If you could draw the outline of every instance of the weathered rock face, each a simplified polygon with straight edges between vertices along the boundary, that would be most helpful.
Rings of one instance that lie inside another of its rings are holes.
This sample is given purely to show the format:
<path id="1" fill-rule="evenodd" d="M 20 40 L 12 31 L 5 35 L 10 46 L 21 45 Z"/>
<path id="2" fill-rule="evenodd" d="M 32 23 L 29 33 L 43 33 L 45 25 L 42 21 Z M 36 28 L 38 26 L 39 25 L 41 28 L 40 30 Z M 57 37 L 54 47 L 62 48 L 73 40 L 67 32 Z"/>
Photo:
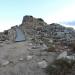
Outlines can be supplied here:
<path id="1" fill-rule="evenodd" d="M 10 41 L 14 42 L 16 37 L 16 32 L 15 27 L 12 27 L 12 28 L 8 30 L 8 36 Z"/>
<path id="2" fill-rule="evenodd" d="M 25 39 L 25 33 L 17 26 L 16 26 L 12 27 L 12 28 L 8 30 L 8 36 L 10 41 L 14 42 L 25 41 L 26 37 Z"/>
<path id="3" fill-rule="evenodd" d="M 74 40 L 75 42 L 75 30 L 74 30 L 71 28 L 67 28 L 63 26 L 62 26 L 59 24 L 53 23 L 49 25 L 48 24 L 44 22 L 45 21 L 40 18 L 36 18 L 32 16 L 27 16 L 29 15 L 25 16 L 24 15 L 22 22 L 22 24 L 18 27 L 21 28 L 21 30 L 26 34 L 24 35 L 29 36 L 27 38 L 31 37 L 32 38 L 36 37 L 37 38 L 43 41 L 43 39 L 48 39 L 49 41 L 52 37 L 53 41 L 58 42 L 60 42 L 67 45 L 73 42 Z M 11 27 L 11 30 L 9 30 L 9 35 L 11 41 L 14 37 L 15 39 L 15 31 L 14 26 L 12 29 Z M 11 35 L 10 34 L 13 34 L 13 36 Z"/>
<path id="4" fill-rule="evenodd" d="M 24 16 L 23 18 L 22 25 L 24 25 L 26 29 L 27 28 L 32 28 L 37 27 L 35 28 L 40 27 L 46 25 L 46 23 L 40 18 L 35 18 L 32 16 Z"/>
<path id="5" fill-rule="evenodd" d="M 47 36 L 54 39 L 54 41 L 58 42 L 59 41 L 65 44 L 69 44 L 73 42 L 74 40 L 75 42 L 75 30 L 71 28 L 67 28 L 58 24 L 52 23 L 53 24 L 48 25 L 43 28 L 44 34 L 47 34 Z"/>
<path id="6" fill-rule="evenodd" d="M 8 35 L 4 34 L 6 33 L 1 32 L 0 35 L 0 41 L 3 41 L 8 40 Z"/>
<path id="7" fill-rule="evenodd" d="M 24 16 L 23 18 L 22 25 L 21 23 L 20 28 L 25 32 L 26 32 L 31 35 L 34 33 L 37 28 L 41 28 L 45 25 L 47 25 L 43 20 L 39 18 L 35 18 L 32 16 Z"/>
<path id="8" fill-rule="evenodd" d="M 27 38 L 32 38 L 36 37 L 38 41 L 41 40 L 43 41 L 44 39 L 47 45 L 47 43 L 50 44 L 48 43 L 51 38 L 53 42 L 58 42 L 56 43 L 60 42 L 63 43 L 67 45 L 73 42 L 74 40 L 75 42 L 75 30 L 74 30 L 71 28 L 67 28 L 63 26 L 62 26 L 59 24 L 53 23 L 49 25 L 48 24 L 44 22 L 45 21 L 40 18 L 36 18 L 32 16 L 27 16 L 29 15 L 25 16 L 24 15 L 22 22 L 22 24 L 18 26 L 20 27 L 18 28 L 22 28 L 21 29 L 25 34 Z M 17 26 L 15 26 L 13 27 L 4 33 L 5 32 L 1 33 L 0 34 L 0 40 L 4 40 L 8 39 L 12 41 L 14 41 L 14 39 L 16 36 L 16 32 L 15 27 Z"/>

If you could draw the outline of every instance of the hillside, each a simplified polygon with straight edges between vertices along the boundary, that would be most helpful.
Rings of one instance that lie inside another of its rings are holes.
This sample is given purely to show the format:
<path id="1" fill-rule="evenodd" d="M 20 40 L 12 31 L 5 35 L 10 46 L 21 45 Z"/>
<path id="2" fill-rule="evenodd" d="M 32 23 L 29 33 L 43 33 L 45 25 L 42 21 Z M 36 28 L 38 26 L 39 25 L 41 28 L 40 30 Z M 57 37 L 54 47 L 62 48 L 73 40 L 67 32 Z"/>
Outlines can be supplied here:
<path id="1" fill-rule="evenodd" d="M 9 30 L 5 30 L 5 31 L 0 33 L 0 75 L 47 75 L 47 73 L 45 71 L 48 66 L 49 65 L 50 65 L 56 61 L 54 60 L 64 59 L 68 58 L 70 63 L 71 59 L 73 61 L 75 61 L 75 30 L 73 28 L 65 27 L 61 25 L 56 23 L 48 24 L 46 22 L 45 23 L 43 19 L 39 18 L 34 18 L 36 17 L 26 15 L 25 17 L 24 15 L 22 22 L 19 26 L 15 25 L 15 26 L 10 28 Z M 72 64 L 72 68 L 71 70 L 75 68 L 73 66 Z M 64 73 L 60 74 L 62 75 Z M 75 66 L 75 63 L 74 64 Z"/>

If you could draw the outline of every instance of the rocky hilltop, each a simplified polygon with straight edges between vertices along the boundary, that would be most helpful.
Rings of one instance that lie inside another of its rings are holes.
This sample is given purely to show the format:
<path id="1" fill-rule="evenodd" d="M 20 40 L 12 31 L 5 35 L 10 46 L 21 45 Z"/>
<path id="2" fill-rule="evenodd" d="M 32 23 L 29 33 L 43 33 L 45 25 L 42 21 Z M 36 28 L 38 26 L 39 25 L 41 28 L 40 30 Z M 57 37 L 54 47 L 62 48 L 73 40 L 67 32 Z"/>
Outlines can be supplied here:
<path id="1" fill-rule="evenodd" d="M 35 39 L 36 42 L 38 43 L 42 42 L 46 44 L 48 48 L 49 47 L 52 45 L 53 42 L 54 47 L 55 45 L 58 49 L 57 50 L 57 51 L 62 50 L 60 51 L 65 50 L 67 50 L 63 47 L 66 46 L 70 47 L 70 45 L 74 43 L 75 39 L 75 30 L 74 29 L 69 27 L 65 27 L 61 25 L 56 23 L 48 24 L 44 22 L 45 21 L 40 18 L 39 19 L 37 18 L 35 19 L 34 17 L 30 16 L 24 16 L 22 23 L 22 25 L 20 25 L 21 29 L 26 33 L 27 33 L 27 37 L 29 35 L 30 38 Z M 28 17 L 29 17 L 30 18 L 31 17 L 36 20 L 35 22 L 33 21 L 30 23 L 30 20 L 23 20 Z M 29 27 L 28 26 L 27 28 L 25 23 L 28 22 L 31 24 L 29 25 L 27 24 Z M 60 48 L 58 48 L 58 47 L 62 47 Z M 31 25 L 31 27 L 29 26 Z"/>
<path id="2" fill-rule="evenodd" d="M 75 39 L 75 30 L 74 29 L 69 27 L 65 27 L 61 25 L 56 23 L 48 24 L 46 22 L 45 23 L 43 19 L 39 18 L 34 18 L 36 17 L 26 15 L 26 16 L 23 17 L 22 24 L 21 24 L 18 26 L 11 27 L 11 29 L 7 30 L 6 30 L 2 33 L 0 33 L 0 40 L 3 41 L 7 40 L 10 41 L 15 42 L 16 36 L 17 36 L 16 32 L 16 28 L 20 28 L 23 33 L 24 33 L 26 40 L 33 39 L 38 43 L 40 43 L 40 41 L 44 43 L 48 46 L 50 44 L 50 40 L 51 41 L 56 44 L 68 46 L 73 43 L 74 43 Z"/>
<path id="3" fill-rule="evenodd" d="M 51 75 L 74 75 L 75 73 L 75 30 L 73 28 L 65 27 L 61 25 L 56 23 L 48 24 L 42 19 L 40 18 L 34 18 L 36 17 L 26 15 L 25 17 L 24 15 L 22 22 L 19 26 L 17 25 L 16 25 L 12 27 L 8 30 L 3 31 L 5 32 L 0 32 L 0 75 L 48 75 L 46 74 Z"/>

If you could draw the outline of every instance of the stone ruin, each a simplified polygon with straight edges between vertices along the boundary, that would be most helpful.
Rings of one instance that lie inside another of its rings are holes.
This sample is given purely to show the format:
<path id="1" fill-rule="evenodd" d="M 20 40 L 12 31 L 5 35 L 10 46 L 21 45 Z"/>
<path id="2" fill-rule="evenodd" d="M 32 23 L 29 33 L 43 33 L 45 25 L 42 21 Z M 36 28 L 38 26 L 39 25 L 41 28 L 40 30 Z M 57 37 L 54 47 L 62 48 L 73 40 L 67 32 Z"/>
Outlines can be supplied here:
<path id="1" fill-rule="evenodd" d="M 0 33 L 1 34 L 0 37 L 0 41 L 4 41 L 8 40 L 12 42 L 25 41 L 25 35 L 23 31 L 17 26 L 13 26 L 12 28 L 11 26 L 11 29 L 3 31 L 5 32 Z"/>
<path id="2" fill-rule="evenodd" d="M 73 28 L 65 27 L 59 24 L 53 23 L 49 25 L 43 27 L 43 32 L 42 30 L 43 34 L 44 34 L 48 35 L 45 37 L 51 38 L 56 42 L 60 42 L 66 45 L 67 45 L 75 41 L 75 30 Z"/>
<path id="3" fill-rule="evenodd" d="M 46 23 L 40 18 L 35 18 L 32 16 L 24 16 L 23 19 L 22 24 L 20 26 L 21 29 L 25 32 L 30 35 L 33 35 L 37 28 L 41 28 L 46 25 L 48 24 Z"/>
<path id="4" fill-rule="evenodd" d="M 17 33 L 16 35 L 16 28 L 19 28 L 20 30 L 20 32 L 21 30 L 24 35 L 23 37 L 22 37 L 23 39 L 25 35 L 25 37 L 26 40 L 26 36 L 28 38 L 34 38 L 34 35 L 37 39 L 38 40 L 42 40 L 43 42 L 43 39 L 49 39 L 47 40 L 53 39 L 53 42 L 58 42 L 56 43 L 61 42 L 64 44 L 68 45 L 68 44 L 73 42 L 74 40 L 75 42 L 75 30 L 72 28 L 65 27 L 59 24 L 53 23 L 49 25 L 50 24 L 45 23 L 43 19 L 39 18 L 34 18 L 36 17 L 26 15 L 26 16 L 23 17 L 22 24 L 21 23 L 18 27 L 16 26 L 11 27 L 11 29 L 5 31 L 0 33 L 0 40 L 3 41 L 7 40 L 14 41 L 15 41 Z"/>

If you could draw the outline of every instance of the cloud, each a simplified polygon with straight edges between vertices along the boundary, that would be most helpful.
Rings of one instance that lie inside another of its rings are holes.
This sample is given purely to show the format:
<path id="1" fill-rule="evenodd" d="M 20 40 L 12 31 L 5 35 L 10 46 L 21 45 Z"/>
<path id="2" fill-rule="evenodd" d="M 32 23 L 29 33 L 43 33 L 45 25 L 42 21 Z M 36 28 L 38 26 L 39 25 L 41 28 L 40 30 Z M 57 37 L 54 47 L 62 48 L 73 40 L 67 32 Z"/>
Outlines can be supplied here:
<path id="1" fill-rule="evenodd" d="M 48 18 L 45 18 L 46 22 L 50 23 L 55 22 L 62 22 L 75 20 L 75 4 L 72 4 L 62 9 L 54 14 L 50 16 L 50 15 L 46 17 Z"/>

